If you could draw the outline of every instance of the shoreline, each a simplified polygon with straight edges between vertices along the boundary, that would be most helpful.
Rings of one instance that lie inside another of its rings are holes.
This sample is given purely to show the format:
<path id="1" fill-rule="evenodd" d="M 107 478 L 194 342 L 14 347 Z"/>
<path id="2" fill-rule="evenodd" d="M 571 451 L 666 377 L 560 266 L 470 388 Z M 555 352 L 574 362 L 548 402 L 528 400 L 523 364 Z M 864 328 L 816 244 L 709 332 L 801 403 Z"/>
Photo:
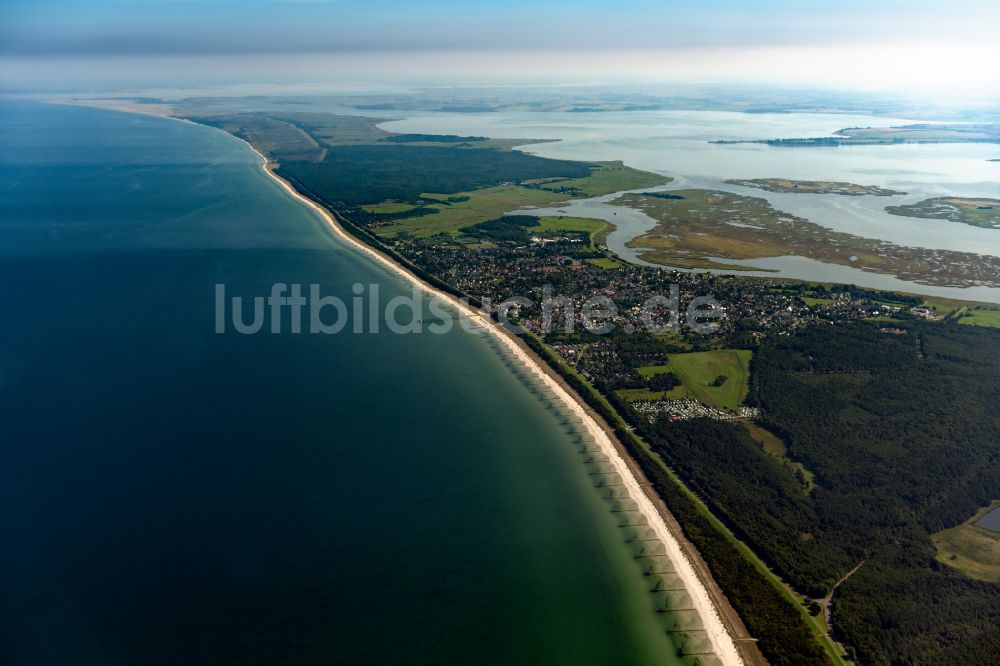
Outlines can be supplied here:
<path id="1" fill-rule="evenodd" d="M 480 310 L 464 303 L 454 296 L 433 287 L 379 251 L 361 242 L 342 227 L 333 214 L 298 192 L 293 185 L 276 174 L 271 167 L 272 163 L 260 151 L 239 137 L 233 137 L 245 143 L 261 161 L 261 170 L 291 197 L 319 214 L 336 236 L 430 296 L 447 303 L 492 335 L 572 413 L 580 418 L 586 431 L 605 454 L 641 513 L 666 549 L 666 553 L 691 598 L 711 640 L 715 655 L 726 665 L 741 665 L 745 663 L 717 607 L 687 554 L 681 545 L 682 535 L 675 535 L 617 446 L 584 404 L 554 378 L 544 361 L 534 359 L 520 341 Z"/>
<path id="2" fill-rule="evenodd" d="M 493 320 L 484 312 L 429 284 L 378 250 L 364 243 L 342 227 L 335 214 L 298 192 L 292 184 L 275 173 L 272 162 L 251 144 L 239 137 L 223 132 L 247 146 L 260 160 L 261 171 L 290 197 L 317 213 L 330 231 L 341 240 L 430 296 L 446 303 L 494 338 L 526 369 L 542 383 L 553 397 L 581 421 L 584 428 L 620 477 L 628 495 L 664 547 L 666 555 L 674 566 L 702 621 L 716 657 L 727 666 L 742 666 L 751 662 L 745 660 L 734 639 L 734 633 L 741 633 L 740 641 L 755 640 L 747 634 L 737 613 L 729 607 L 728 623 L 703 578 L 711 575 L 707 566 L 684 536 L 679 525 L 661 498 L 643 481 L 641 472 L 603 421 L 544 360 L 538 358 L 522 340 Z M 146 109 L 75 102 L 82 106 L 160 117 L 195 125 L 200 123 Z M 711 581 L 715 592 L 728 605 L 723 592 Z"/>

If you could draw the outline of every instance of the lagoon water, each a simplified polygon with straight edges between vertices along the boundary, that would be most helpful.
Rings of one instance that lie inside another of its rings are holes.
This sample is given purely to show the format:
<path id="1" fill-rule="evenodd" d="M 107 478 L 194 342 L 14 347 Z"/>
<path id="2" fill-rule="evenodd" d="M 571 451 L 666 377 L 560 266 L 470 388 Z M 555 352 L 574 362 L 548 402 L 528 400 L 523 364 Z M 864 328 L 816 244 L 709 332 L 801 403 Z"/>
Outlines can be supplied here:
<path id="1" fill-rule="evenodd" d="M 702 111 L 645 111 L 594 113 L 537 112 L 457 113 L 413 113 L 410 117 L 381 124 L 384 129 L 400 132 L 452 133 L 509 138 L 559 139 L 548 143 L 527 144 L 520 149 L 546 157 L 587 160 L 623 160 L 627 165 L 667 175 L 675 180 L 661 189 L 708 188 L 765 198 L 776 208 L 839 231 L 907 246 L 933 248 L 1000 256 L 1000 230 L 978 228 L 959 223 L 889 215 L 884 206 L 910 203 L 937 196 L 1000 197 L 1000 162 L 987 161 L 1000 156 L 998 144 L 952 144 L 781 148 L 759 144 L 711 144 L 714 139 L 739 140 L 825 136 L 841 128 L 898 125 L 920 121 L 860 115 L 794 113 L 766 114 Z M 1000 302 L 1000 289 L 935 287 L 902 281 L 883 275 L 791 257 L 781 257 L 745 263 L 778 271 L 767 274 L 806 279 L 846 281 L 865 286 L 996 302 Z M 725 179 L 766 177 L 844 181 L 908 192 L 904 195 L 887 197 L 773 193 L 724 183 Z M 623 244 L 656 224 L 643 214 L 606 203 L 614 196 L 573 202 L 561 208 L 573 213 L 609 219 L 620 227 L 607 238 L 610 248 L 632 259 L 635 253 Z"/>
<path id="2" fill-rule="evenodd" d="M 225 283 L 230 295 L 263 296 L 274 282 L 321 284 L 324 292 L 350 300 L 353 283 L 378 284 L 384 299 L 407 291 L 398 279 L 330 237 L 319 219 L 262 175 L 256 158 L 244 144 L 219 131 L 169 120 L 82 108 L 9 103 L 0 105 L 0 275 L 5 286 L 0 338 L 0 664 L 434 664 L 458 663 L 681 664 L 638 564 L 579 457 L 577 436 L 528 389 L 486 340 L 457 330 L 445 335 L 246 335 L 214 333 L 214 284 Z"/>
<path id="3" fill-rule="evenodd" d="M 975 524 L 985 529 L 1000 533 L 1000 508 L 996 508 L 983 515 Z"/>

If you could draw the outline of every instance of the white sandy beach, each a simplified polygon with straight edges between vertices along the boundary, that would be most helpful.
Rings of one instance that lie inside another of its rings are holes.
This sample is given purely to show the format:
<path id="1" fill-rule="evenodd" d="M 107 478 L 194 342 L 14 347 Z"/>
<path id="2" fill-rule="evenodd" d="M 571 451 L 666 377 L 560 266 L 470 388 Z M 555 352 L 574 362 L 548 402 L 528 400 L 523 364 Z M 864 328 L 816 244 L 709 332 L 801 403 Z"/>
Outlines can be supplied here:
<path id="1" fill-rule="evenodd" d="M 726 665 L 742 665 L 743 661 L 708 592 L 677 540 L 608 435 L 588 413 L 584 406 L 545 371 L 540 364 L 515 342 L 509 333 L 484 313 L 462 302 L 453 296 L 432 287 L 389 258 L 360 241 L 344 229 L 328 211 L 297 192 L 292 185 L 273 172 L 266 157 L 248 143 L 249 148 L 260 158 L 263 171 L 292 197 L 317 212 L 341 239 L 391 270 L 428 294 L 448 303 L 496 338 L 535 376 L 540 380 L 563 405 L 581 420 L 585 429 L 609 460 L 615 472 L 620 476 L 629 496 L 666 549 L 666 553 L 690 596 L 711 640 L 716 656 Z"/>

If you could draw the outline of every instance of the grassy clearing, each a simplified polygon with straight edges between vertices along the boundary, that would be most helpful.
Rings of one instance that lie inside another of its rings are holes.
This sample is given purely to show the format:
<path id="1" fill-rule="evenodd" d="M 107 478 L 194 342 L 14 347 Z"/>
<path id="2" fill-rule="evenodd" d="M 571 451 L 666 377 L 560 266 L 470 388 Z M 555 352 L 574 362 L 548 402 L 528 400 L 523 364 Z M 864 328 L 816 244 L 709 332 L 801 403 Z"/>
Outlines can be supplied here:
<path id="1" fill-rule="evenodd" d="M 284 113 L 266 114 L 271 117 L 287 122 L 303 130 L 321 144 L 328 147 L 347 145 L 367 144 L 380 141 L 393 134 L 376 127 L 386 119 L 358 116 L 349 116 L 325 113 L 300 112 L 302 113 Z"/>
<path id="2" fill-rule="evenodd" d="M 610 258 L 598 258 L 594 259 L 588 259 L 587 262 L 600 268 L 607 270 L 611 270 L 625 267 L 626 264 L 616 259 Z"/>
<path id="3" fill-rule="evenodd" d="M 693 399 L 705 404 L 730 409 L 734 409 L 740 405 L 748 394 L 749 368 L 752 352 L 748 350 L 734 350 L 724 349 L 705 352 L 696 352 L 668 355 L 668 365 L 654 366 L 643 366 L 636 370 L 641 374 L 648 377 L 664 372 L 673 372 L 682 383 L 664 394 L 667 399 Z M 726 380 L 718 386 L 713 385 L 717 379 L 724 376 Z"/>
<path id="4" fill-rule="evenodd" d="M 378 204 L 362 206 L 362 209 L 369 213 L 374 214 L 390 215 L 408 212 L 417 208 L 414 205 L 406 203 L 386 201 Z"/>
<path id="5" fill-rule="evenodd" d="M 589 177 L 571 178 L 537 179 L 533 182 L 535 186 L 556 191 L 572 190 L 575 196 L 593 197 L 622 191 L 654 187 L 670 182 L 671 178 L 625 166 L 620 160 L 613 162 L 597 162 Z"/>
<path id="6" fill-rule="evenodd" d="M 1000 328 L 1000 311 L 992 310 L 967 310 L 958 321 L 959 324 L 996 328 Z"/>
<path id="7" fill-rule="evenodd" d="M 940 315 L 946 316 L 963 307 L 968 306 L 965 302 L 939 298 L 925 299 L 921 305 L 923 307 L 931 310 Z"/>
<path id="8" fill-rule="evenodd" d="M 558 216 L 556 217 L 541 217 L 538 225 L 527 229 L 533 232 L 558 232 L 575 231 L 587 233 L 589 238 L 589 249 L 594 250 L 596 246 L 595 240 L 610 224 L 601 219 Z"/>
<path id="9" fill-rule="evenodd" d="M 552 192 L 513 185 L 503 185 L 454 195 L 426 193 L 420 196 L 428 202 L 425 206 L 439 211 L 428 215 L 398 220 L 395 224 L 375 229 L 378 236 L 393 237 L 404 232 L 419 238 L 445 233 L 455 236 L 460 235 L 461 228 L 494 219 L 524 206 L 533 206 L 546 204 L 564 196 Z M 587 234 L 589 239 L 589 249 L 595 249 L 597 240 L 606 236 L 610 223 L 597 219 L 562 216 L 540 217 L 538 224 L 527 229 L 534 233 L 555 233 L 576 231 Z M 395 202 L 384 202 L 379 204 L 363 207 L 367 212 L 388 214 L 411 211 L 416 206 Z"/>
<path id="10" fill-rule="evenodd" d="M 804 491 L 808 494 L 812 492 L 815 487 L 815 474 L 800 463 L 794 461 L 787 456 L 787 449 L 784 442 L 769 431 L 753 423 L 743 422 L 743 426 L 754 440 L 761 446 L 762 450 L 791 471 L 802 484 Z"/>
<path id="11" fill-rule="evenodd" d="M 1000 534 L 974 525 L 985 513 L 1000 505 L 999 501 L 979 511 L 969 520 L 957 527 L 944 530 L 932 535 L 931 539 L 937 550 L 936 559 L 946 565 L 955 568 L 972 578 L 990 582 L 1000 582 Z"/>
<path id="12" fill-rule="evenodd" d="M 671 391 L 653 391 L 644 389 L 622 389 L 615 392 L 618 397 L 624 401 L 628 402 L 647 401 L 654 401 L 670 399 L 670 395 Z"/>
<path id="13" fill-rule="evenodd" d="M 672 368 L 668 365 L 659 365 L 655 366 L 643 366 L 636 369 L 638 373 L 645 377 L 650 377 L 667 372 L 670 372 Z"/>
<path id="14" fill-rule="evenodd" d="M 571 382 L 611 425 L 617 429 L 626 446 L 640 462 L 647 461 L 665 475 L 666 482 L 672 484 L 690 504 L 697 516 L 705 521 L 716 532 L 797 612 L 800 619 L 834 664 L 843 665 L 848 663 L 844 658 L 841 650 L 833 641 L 822 617 L 811 616 L 803 603 L 801 595 L 770 569 L 764 562 L 745 542 L 738 538 L 678 476 L 648 444 L 634 433 L 628 424 L 602 394 L 558 355 L 535 338 L 531 338 L 534 347 L 551 366 Z M 672 339 L 677 334 L 666 334 L 657 338 Z"/>
<path id="15" fill-rule="evenodd" d="M 799 298 L 807 305 L 811 307 L 822 305 L 828 305 L 836 303 L 835 299 L 823 298 L 819 298 L 800 296 Z"/>
<path id="16" fill-rule="evenodd" d="M 427 207 L 438 209 L 437 213 L 401 220 L 395 224 L 375 229 L 377 235 L 389 238 L 405 233 L 415 237 L 428 237 L 443 233 L 458 236 L 460 228 L 490 220 L 525 206 L 538 206 L 564 199 L 563 195 L 547 191 L 513 185 L 502 185 L 453 195 L 421 194 L 422 198 L 440 201 Z M 469 198 L 453 203 L 448 203 L 447 198 Z"/>

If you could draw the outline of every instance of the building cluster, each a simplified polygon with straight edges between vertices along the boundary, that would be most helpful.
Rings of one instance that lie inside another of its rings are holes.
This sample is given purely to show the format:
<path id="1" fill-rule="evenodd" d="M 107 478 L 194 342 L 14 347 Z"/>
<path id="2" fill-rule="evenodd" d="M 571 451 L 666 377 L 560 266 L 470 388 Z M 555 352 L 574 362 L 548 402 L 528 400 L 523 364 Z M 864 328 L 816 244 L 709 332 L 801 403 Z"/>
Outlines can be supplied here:
<path id="1" fill-rule="evenodd" d="M 502 310 L 507 320 L 539 334 L 564 360 L 607 395 L 625 390 L 645 389 L 664 396 L 663 384 L 638 372 L 638 368 L 665 364 L 669 354 L 725 348 L 752 348 L 767 336 L 792 334 L 799 329 L 865 319 L 905 317 L 910 303 L 889 303 L 878 300 L 882 295 L 847 286 L 832 290 L 813 285 L 625 264 L 607 269 L 607 257 L 569 238 L 555 238 L 543 243 L 500 241 L 471 242 L 440 236 L 427 240 L 398 239 L 393 248 L 420 268 L 444 280 L 470 296 L 489 302 L 495 312 Z M 745 406 L 734 412 L 718 410 L 693 400 L 640 400 L 630 404 L 650 420 L 664 416 L 677 420 L 705 417 L 722 420 L 757 418 L 756 410 Z M 693 330 L 685 316 L 689 303 L 708 296 L 719 306 L 722 315 L 710 333 Z"/>
<path id="2" fill-rule="evenodd" d="M 507 315 L 519 317 L 518 322 L 537 333 L 551 334 L 566 330 L 566 312 L 572 313 L 574 331 L 585 330 L 585 306 L 590 302 L 591 324 L 613 323 L 615 331 L 640 332 L 649 329 L 649 323 L 664 327 L 672 321 L 667 306 L 647 307 L 651 299 L 670 299 L 676 292 L 681 318 L 678 332 L 688 335 L 683 317 L 689 304 L 698 297 L 712 297 L 725 311 L 715 335 L 746 333 L 758 338 L 771 334 L 790 334 L 798 329 L 828 322 L 838 323 L 874 317 L 898 315 L 902 307 L 879 302 L 858 290 L 818 294 L 823 298 L 802 300 L 805 294 L 817 295 L 813 286 L 743 277 L 687 272 L 656 267 L 627 265 L 610 270 L 591 263 L 589 253 L 579 253 L 580 245 L 562 238 L 540 246 L 499 243 L 473 247 L 451 240 L 433 239 L 424 241 L 399 241 L 395 249 L 419 266 L 475 298 L 488 299 L 494 306 L 516 298 L 518 303 L 508 308 Z M 547 295 L 552 300 L 551 317 L 545 318 L 542 305 Z M 604 302 L 614 303 L 615 316 L 607 317 Z"/>
<path id="3" fill-rule="evenodd" d="M 753 420 L 759 416 L 759 409 L 755 407 L 741 406 L 733 411 L 727 411 L 708 406 L 692 399 L 673 400 L 640 401 L 632 403 L 633 410 L 649 421 L 653 422 L 664 416 L 673 421 L 679 421 L 700 418 L 707 418 L 720 421 L 739 420 Z"/>

